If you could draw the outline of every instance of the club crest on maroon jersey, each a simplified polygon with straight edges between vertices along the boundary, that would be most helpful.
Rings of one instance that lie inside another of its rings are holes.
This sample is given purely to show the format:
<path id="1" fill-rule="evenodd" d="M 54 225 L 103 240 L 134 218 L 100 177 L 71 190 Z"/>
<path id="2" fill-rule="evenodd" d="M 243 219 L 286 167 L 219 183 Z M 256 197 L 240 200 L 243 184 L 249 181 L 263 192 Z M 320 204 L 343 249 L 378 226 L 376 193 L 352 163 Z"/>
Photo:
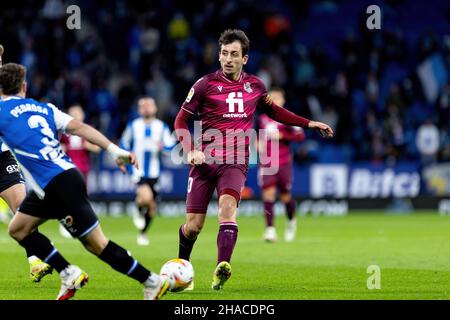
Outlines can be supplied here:
<path id="1" fill-rule="evenodd" d="M 250 82 L 246 82 L 244 85 L 244 90 L 249 93 L 252 93 L 253 91 L 251 87 L 251 86 Z"/>

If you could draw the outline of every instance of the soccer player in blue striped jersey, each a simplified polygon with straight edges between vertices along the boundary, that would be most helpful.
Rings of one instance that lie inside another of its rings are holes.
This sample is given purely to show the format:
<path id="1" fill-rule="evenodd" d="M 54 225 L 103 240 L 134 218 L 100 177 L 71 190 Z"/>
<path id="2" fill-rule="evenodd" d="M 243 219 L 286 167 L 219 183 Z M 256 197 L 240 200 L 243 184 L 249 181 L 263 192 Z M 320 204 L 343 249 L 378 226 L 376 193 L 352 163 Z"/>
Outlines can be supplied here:
<path id="1" fill-rule="evenodd" d="M 175 146 L 176 140 L 172 135 L 166 123 L 157 118 L 156 119 L 157 107 L 155 100 L 150 97 L 145 96 L 138 99 L 138 112 L 140 117 L 131 121 L 123 133 L 121 139 L 121 147 L 134 153 L 138 161 L 141 165 L 141 169 L 132 168 L 132 176 L 137 185 L 135 202 L 138 208 L 138 214 L 134 216 L 133 220 L 135 225 L 139 230 L 137 241 L 138 245 L 149 245 L 149 240 L 146 234 L 153 218 L 156 216 L 156 200 L 158 196 L 158 179 L 161 170 L 160 157 L 162 151 L 168 152 Z"/>
<path id="2" fill-rule="evenodd" d="M 23 247 L 47 263 L 58 272 L 61 280 L 61 288 L 56 299 L 67 300 L 74 296 L 75 292 L 87 283 L 88 275 L 77 266 L 70 264 L 53 245 L 48 238 L 37 230 L 38 226 L 49 219 L 58 219 L 74 237 L 79 239 L 86 249 L 108 264 L 114 269 L 140 282 L 144 287 L 144 300 L 155 300 L 161 298 L 169 287 L 168 280 L 147 269 L 131 256 L 127 250 L 107 238 L 100 227 L 98 219 L 90 204 L 82 175 L 67 155 L 62 151 L 58 136 L 59 132 L 77 135 L 106 150 L 122 170 L 126 173 L 125 164 L 138 165 L 134 154 L 120 148 L 94 128 L 69 116 L 50 103 L 41 103 L 25 97 L 27 86 L 25 81 L 26 69 L 22 65 L 10 63 L 0 68 L 0 85 L 2 89 L 2 101 L 0 101 L 0 135 L 16 157 L 21 166 L 26 179 L 34 189 L 28 194 L 11 221 L 8 228 L 9 234 Z"/>
<path id="3" fill-rule="evenodd" d="M 17 211 L 18 207 L 22 203 L 26 196 L 25 182 L 20 171 L 19 166 L 14 157 L 4 142 L 0 139 L 0 186 L 0 196 L 8 205 L 13 214 Z M 27 251 L 26 253 L 30 267 L 30 274 L 32 282 L 39 282 L 47 274 L 52 273 L 52 268 L 47 264 L 38 258 L 31 252 Z M 4 52 L 4 48 L 0 43 L 0 67 L 2 67 L 2 57 Z"/>

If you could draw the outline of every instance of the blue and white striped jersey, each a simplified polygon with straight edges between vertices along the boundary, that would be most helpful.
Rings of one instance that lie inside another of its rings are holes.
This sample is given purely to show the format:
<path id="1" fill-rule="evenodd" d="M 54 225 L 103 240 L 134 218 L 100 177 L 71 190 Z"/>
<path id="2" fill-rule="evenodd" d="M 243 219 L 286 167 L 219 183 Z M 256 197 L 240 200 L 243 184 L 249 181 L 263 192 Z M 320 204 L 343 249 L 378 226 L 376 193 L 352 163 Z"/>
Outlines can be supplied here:
<path id="1" fill-rule="evenodd" d="M 137 159 L 140 166 L 140 170 L 137 170 L 133 167 L 132 177 L 136 180 L 143 177 L 146 178 L 158 178 L 160 174 L 160 151 L 169 151 L 175 146 L 176 142 L 167 125 L 159 119 L 153 118 L 150 123 L 146 124 L 143 118 L 138 118 L 130 122 L 122 135 L 120 143 L 121 147 L 136 154 Z"/>
<path id="2" fill-rule="evenodd" d="M 32 99 L 26 99 L 16 96 L 12 96 L 0 101 L 0 136 L 15 155 L 22 168 L 25 178 L 39 197 L 43 198 L 45 195 L 44 189 L 51 180 L 57 175 L 65 171 L 74 167 L 74 165 L 70 159 L 62 150 L 58 138 L 58 131 L 64 131 L 67 125 L 73 118 L 67 114 L 62 112 L 52 104 L 48 103 L 40 103 Z"/>

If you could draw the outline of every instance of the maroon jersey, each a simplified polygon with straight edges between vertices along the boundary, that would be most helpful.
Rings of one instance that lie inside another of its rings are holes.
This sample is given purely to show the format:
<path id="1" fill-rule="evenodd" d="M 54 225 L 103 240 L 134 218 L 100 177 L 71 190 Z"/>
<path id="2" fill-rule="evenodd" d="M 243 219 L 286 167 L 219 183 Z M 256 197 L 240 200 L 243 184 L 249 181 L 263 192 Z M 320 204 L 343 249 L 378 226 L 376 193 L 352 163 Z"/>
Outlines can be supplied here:
<path id="1" fill-rule="evenodd" d="M 230 80 L 223 74 L 222 69 L 201 78 L 194 84 L 181 108 L 191 114 L 198 113 L 202 122 L 202 150 L 205 154 L 208 164 L 208 158 L 212 156 L 217 159 L 221 158 L 224 163 L 230 163 L 229 159 L 234 159 L 234 163 L 248 163 L 250 139 L 249 132 L 253 125 L 253 119 L 257 107 L 271 102 L 267 95 L 267 91 L 264 84 L 258 77 L 242 72 L 238 80 Z"/>
<path id="2" fill-rule="evenodd" d="M 62 135 L 61 142 L 66 145 L 67 148 L 66 153 L 72 160 L 74 163 L 83 174 L 86 178 L 90 168 L 90 160 L 89 153 L 84 147 L 84 139 L 78 136 L 72 135 Z"/>
<path id="3" fill-rule="evenodd" d="M 267 139 L 260 140 L 265 144 L 259 147 L 265 148 L 268 157 L 271 161 L 263 166 L 277 165 L 279 167 L 286 164 L 291 163 L 292 159 L 292 155 L 290 147 L 290 141 L 300 141 L 304 139 L 305 135 L 303 129 L 299 127 L 295 127 L 282 124 L 272 119 L 263 113 L 259 118 L 259 130 L 263 129 L 267 135 Z M 275 132 L 278 132 L 281 137 L 279 141 L 278 157 L 272 158 L 272 152 L 270 135 Z"/>

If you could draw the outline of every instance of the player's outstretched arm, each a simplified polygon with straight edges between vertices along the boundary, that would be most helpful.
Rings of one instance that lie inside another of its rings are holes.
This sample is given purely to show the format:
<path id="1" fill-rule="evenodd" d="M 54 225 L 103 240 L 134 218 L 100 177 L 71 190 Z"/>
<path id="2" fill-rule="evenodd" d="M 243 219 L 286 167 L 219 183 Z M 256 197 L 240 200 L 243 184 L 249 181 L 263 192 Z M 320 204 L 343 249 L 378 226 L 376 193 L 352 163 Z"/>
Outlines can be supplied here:
<path id="1" fill-rule="evenodd" d="M 125 165 L 128 164 L 134 165 L 137 169 L 139 166 L 136 157 L 134 154 L 122 149 L 113 143 L 105 136 L 100 132 L 91 126 L 74 119 L 68 123 L 68 124 L 65 130 L 68 133 L 79 136 L 85 139 L 91 143 L 100 147 L 105 150 L 111 155 L 118 165 L 122 172 L 126 173 Z"/>
<path id="2" fill-rule="evenodd" d="M 292 130 L 285 132 L 284 131 L 282 132 L 278 131 L 278 139 L 284 141 L 292 142 L 296 142 L 303 141 L 305 138 L 305 134 L 303 129 L 299 128 L 292 127 L 291 126 Z"/>
<path id="3" fill-rule="evenodd" d="M 93 144 L 86 140 L 83 145 L 84 149 L 90 152 L 95 153 L 99 153 L 101 150 L 102 149 L 98 146 L 94 144 Z"/>
<path id="4" fill-rule="evenodd" d="M 310 121 L 308 125 L 309 128 L 318 130 L 321 135 L 326 138 L 330 138 L 334 136 L 334 133 L 331 127 L 328 125 L 324 123 L 316 121 Z"/>
<path id="5" fill-rule="evenodd" d="M 297 115 L 296 114 L 278 106 L 272 102 L 268 96 L 263 99 L 262 104 L 262 109 L 268 116 L 274 120 L 284 124 L 292 126 L 298 126 L 304 128 L 316 129 L 324 137 L 330 138 L 334 136 L 334 132 L 327 124 L 317 121 L 313 121 Z"/>

